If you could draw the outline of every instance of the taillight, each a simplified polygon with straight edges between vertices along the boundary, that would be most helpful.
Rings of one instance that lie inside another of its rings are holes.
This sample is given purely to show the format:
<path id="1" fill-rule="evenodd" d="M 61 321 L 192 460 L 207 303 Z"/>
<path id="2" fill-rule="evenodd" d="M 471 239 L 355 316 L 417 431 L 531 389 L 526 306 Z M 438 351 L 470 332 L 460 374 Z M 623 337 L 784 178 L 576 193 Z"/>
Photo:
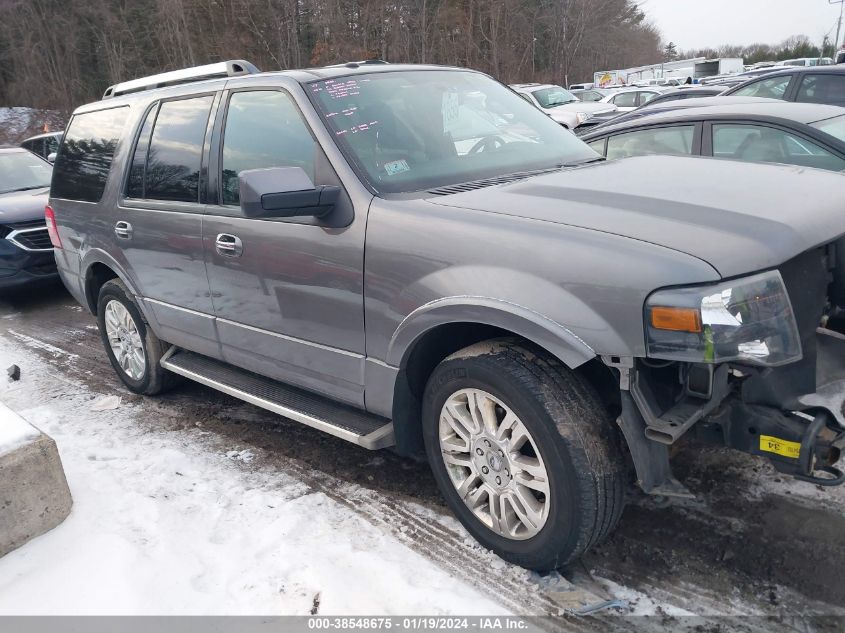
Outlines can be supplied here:
<path id="1" fill-rule="evenodd" d="M 45 206 L 45 217 L 48 233 L 52 244 L 54 248 L 61 249 L 62 245 L 59 235 L 54 212 L 50 206 Z"/>

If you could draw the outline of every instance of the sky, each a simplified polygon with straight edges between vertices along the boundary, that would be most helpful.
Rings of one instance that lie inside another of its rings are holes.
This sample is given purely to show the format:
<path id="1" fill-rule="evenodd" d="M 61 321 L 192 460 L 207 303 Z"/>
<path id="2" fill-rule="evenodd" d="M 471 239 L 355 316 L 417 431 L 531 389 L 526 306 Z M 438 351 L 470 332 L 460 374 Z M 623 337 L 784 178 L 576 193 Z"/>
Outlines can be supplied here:
<path id="1" fill-rule="evenodd" d="M 841 4 L 832 5 L 825 0 L 641 0 L 639 4 L 656 26 L 662 31 L 664 41 L 674 41 L 680 50 L 714 47 L 724 44 L 778 43 L 792 35 L 804 34 L 819 44 L 829 32 L 832 40 L 836 34 L 836 23 L 839 17 Z"/>

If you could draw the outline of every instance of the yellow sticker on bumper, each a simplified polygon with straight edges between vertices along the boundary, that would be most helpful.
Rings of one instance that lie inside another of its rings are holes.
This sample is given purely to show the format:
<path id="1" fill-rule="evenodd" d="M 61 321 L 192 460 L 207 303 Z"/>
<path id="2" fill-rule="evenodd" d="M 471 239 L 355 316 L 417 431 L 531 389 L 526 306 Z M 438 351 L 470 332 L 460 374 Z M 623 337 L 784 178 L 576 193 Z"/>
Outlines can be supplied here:
<path id="1" fill-rule="evenodd" d="M 797 442 L 789 441 L 771 436 L 761 435 L 759 447 L 761 451 L 773 453 L 789 458 L 799 459 L 801 445 Z"/>

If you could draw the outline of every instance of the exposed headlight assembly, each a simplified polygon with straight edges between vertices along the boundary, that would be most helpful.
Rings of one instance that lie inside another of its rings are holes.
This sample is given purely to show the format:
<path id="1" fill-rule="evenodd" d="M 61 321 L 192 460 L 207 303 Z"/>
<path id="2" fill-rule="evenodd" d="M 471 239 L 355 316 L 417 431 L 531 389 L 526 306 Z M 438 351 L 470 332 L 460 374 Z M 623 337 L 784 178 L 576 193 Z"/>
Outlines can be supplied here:
<path id="1" fill-rule="evenodd" d="M 776 366 L 800 360 L 802 353 L 798 327 L 784 283 L 778 270 L 763 273 L 715 285 L 661 290 L 652 294 L 646 302 L 645 315 L 647 338 L 647 355 L 652 358 L 702 363 L 718 363 L 730 361 L 767 366 Z"/>
<path id="2" fill-rule="evenodd" d="M 579 125 L 583 123 L 588 120 L 591 116 L 589 113 L 579 112 L 576 113 L 576 118 L 577 122 Z"/>

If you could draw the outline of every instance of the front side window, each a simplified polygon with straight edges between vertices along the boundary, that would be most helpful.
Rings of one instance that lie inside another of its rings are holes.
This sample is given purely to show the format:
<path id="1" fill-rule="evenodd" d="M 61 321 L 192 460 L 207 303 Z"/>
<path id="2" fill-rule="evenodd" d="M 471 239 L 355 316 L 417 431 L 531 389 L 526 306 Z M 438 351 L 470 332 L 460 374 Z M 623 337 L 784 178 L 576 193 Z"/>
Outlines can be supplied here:
<path id="1" fill-rule="evenodd" d="M 590 148 L 543 113 L 497 82 L 482 74 L 466 71 L 394 71 L 358 75 L 314 82 L 308 89 L 317 110 L 343 153 L 375 190 L 382 193 L 412 192 L 532 170 L 553 168 L 566 164 L 599 158 Z"/>
<path id="2" fill-rule="evenodd" d="M 637 92 L 627 92 L 625 93 L 621 93 L 612 99 L 612 103 L 618 107 L 636 107 Z"/>
<path id="3" fill-rule="evenodd" d="M 164 102 L 160 106 L 153 130 L 148 152 L 144 180 L 144 197 L 148 199 L 189 202 L 198 202 L 200 173 L 203 145 L 213 96 L 198 97 Z"/>
<path id="4" fill-rule="evenodd" d="M 45 138 L 44 147 L 45 157 L 57 151 L 59 146 L 60 140 L 60 136 L 51 136 Z"/>
<path id="5" fill-rule="evenodd" d="M 760 80 L 740 88 L 734 92 L 730 93 L 733 96 L 760 97 L 763 98 L 784 99 L 786 91 L 792 77 L 792 75 L 784 75 Z"/>
<path id="6" fill-rule="evenodd" d="M 639 130 L 610 137 L 607 144 L 607 159 L 615 159 L 635 156 L 654 155 L 691 155 L 695 126 L 690 124 L 689 126 L 677 126 Z"/>
<path id="7" fill-rule="evenodd" d="M 244 170 L 274 167 L 301 167 L 314 181 L 315 175 L 315 142 L 291 97 L 284 92 L 266 91 L 234 92 L 229 102 L 222 147 L 222 204 L 238 205 L 239 201 L 238 176 Z"/>
<path id="8" fill-rule="evenodd" d="M 841 172 L 845 167 L 845 161 L 822 147 L 801 137 L 776 128 L 760 125 L 721 124 L 713 126 L 713 156 L 751 162 L 778 163 L 797 165 Z"/>
<path id="9" fill-rule="evenodd" d="M 841 105 L 845 104 L 845 74 L 808 74 L 803 77 L 798 92 L 796 100 L 802 102 Z"/>
<path id="10" fill-rule="evenodd" d="M 75 115 L 71 121 L 55 162 L 51 192 L 52 197 L 89 202 L 99 202 L 103 194 L 116 148 L 129 112 L 128 106 L 124 106 Z"/>
<path id="11" fill-rule="evenodd" d="M 51 165 L 28 151 L 18 150 L 16 151 L 0 152 L 0 194 L 49 187 L 52 173 Z"/>
<path id="12" fill-rule="evenodd" d="M 532 94 L 539 104 L 544 108 L 553 108 L 562 105 L 578 101 L 578 99 L 571 93 L 563 88 L 558 86 L 548 88 L 540 89 L 532 92 Z"/>
<path id="13" fill-rule="evenodd" d="M 605 153 L 605 145 L 606 139 L 603 138 L 595 141 L 588 142 L 588 144 L 593 150 L 602 155 L 606 154 Z"/>

